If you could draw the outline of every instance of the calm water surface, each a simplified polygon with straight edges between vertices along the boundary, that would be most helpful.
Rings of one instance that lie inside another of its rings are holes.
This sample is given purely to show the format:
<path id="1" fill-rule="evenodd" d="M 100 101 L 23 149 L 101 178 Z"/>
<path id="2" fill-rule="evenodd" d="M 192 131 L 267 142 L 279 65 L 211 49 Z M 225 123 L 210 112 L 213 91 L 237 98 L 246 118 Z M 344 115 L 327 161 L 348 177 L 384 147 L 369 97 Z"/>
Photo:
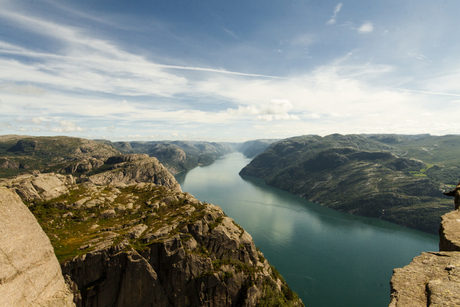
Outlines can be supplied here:
<path id="1" fill-rule="evenodd" d="M 329 209 L 278 189 L 267 186 L 260 180 L 252 178 L 241 178 L 237 173 L 251 161 L 239 153 L 231 153 L 209 166 L 196 168 L 177 177 L 183 191 L 189 192 L 199 200 L 218 205 L 232 218 L 251 234 L 254 240 L 266 257 L 280 272 L 293 290 L 297 292 L 306 306 L 332 306 L 369 307 L 388 306 L 390 298 L 390 289 L 389 284 L 393 269 L 409 264 L 412 258 L 424 251 L 437 251 L 439 239 L 435 236 L 412 230 L 379 220 L 354 216 Z"/>

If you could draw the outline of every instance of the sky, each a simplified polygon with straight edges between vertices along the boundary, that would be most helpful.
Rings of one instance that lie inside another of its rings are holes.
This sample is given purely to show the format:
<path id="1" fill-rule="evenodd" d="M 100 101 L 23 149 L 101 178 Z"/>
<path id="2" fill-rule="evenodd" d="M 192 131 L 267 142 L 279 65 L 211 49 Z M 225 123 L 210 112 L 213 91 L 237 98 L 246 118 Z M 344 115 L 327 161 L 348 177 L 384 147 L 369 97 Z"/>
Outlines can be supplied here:
<path id="1" fill-rule="evenodd" d="M 326 135 L 334 133 L 347 134 L 376 133 L 416 134 L 429 133 L 435 135 L 460 134 L 460 68 L 460 1 L 396 0 L 354 1 L 260 0 L 231 1 L 211 0 L 0 0 L 0 135 L 13 134 L 47 136 L 61 135 L 117 141 L 196 140 L 240 142 L 253 139 L 282 138 L 310 134 Z"/>

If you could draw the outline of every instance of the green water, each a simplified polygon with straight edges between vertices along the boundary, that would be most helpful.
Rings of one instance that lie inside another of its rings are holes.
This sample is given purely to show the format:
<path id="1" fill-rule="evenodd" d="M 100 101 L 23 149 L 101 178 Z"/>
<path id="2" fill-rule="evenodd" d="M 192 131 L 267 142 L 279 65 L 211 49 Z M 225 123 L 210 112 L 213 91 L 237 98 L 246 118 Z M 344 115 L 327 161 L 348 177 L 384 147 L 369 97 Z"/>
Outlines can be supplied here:
<path id="1" fill-rule="evenodd" d="M 323 207 L 291 194 L 265 185 L 263 181 L 252 178 L 241 178 L 237 173 L 251 161 L 239 153 L 232 153 L 206 167 L 199 167 L 176 177 L 183 190 L 190 193 L 200 200 L 220 206 L 228 216 L 232 218 L 251 234 L 254 240 L 266 257 L 282 274 L 293 290 L 297 292 L 306 306 L 376 307 L 381 306 L 388 306 L 390 298 L 390 281 L 393 269 L 409 264 L 412 258 L 424 251 L 438 251 L 438 237 L 402 227 L 376 219 L 360 217 L 342 213 Z"/>

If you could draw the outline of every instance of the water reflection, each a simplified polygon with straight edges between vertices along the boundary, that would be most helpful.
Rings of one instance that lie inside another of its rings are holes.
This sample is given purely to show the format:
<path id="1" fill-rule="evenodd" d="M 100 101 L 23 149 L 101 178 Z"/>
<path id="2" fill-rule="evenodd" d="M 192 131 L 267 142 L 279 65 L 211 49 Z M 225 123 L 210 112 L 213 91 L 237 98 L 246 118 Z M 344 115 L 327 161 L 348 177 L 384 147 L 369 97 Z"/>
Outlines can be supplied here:
<path id="1" fill-rule="evenodd" d="M 272 264 L 276 266 L 291 286 L 299 295 L 307 306 L 387 306 L 390 298 L 389 282 L 394 268 L 401 267 L 408 264 L 414 256 L 419 255 L 422 251 L 437 250 L 438 237 L 408 229 L 380 220 L 360 217 L 338 212 L 277 189 L 266 186 L 261 180 L 253 178 L 241 178 L 237 173 L 250 161 L 238 153 L 233 153 L 209 166 L 196 168 L 187 173 L 176 176 L 183 189 L 201 200 L 218 205 L 231 217 L 251 234 L 255 242 Z"/>

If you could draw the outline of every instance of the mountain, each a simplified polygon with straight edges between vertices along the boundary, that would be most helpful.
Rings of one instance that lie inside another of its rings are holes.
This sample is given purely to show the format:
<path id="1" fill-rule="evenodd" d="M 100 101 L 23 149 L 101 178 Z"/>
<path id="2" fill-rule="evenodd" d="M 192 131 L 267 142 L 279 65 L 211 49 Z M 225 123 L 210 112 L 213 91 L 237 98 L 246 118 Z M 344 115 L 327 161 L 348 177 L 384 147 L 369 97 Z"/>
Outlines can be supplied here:
<path id="1" fill-rule="evenodd" d="M 0 178 L 3 178 L 33 171 L 48 172 L 71 173 L 85 173 L 104 164 L 104 160 L 108 158 L 121 153 L 111 146 L 94 141 L 79 138 L 58 136 L 56 137 L 40 137 L 9 135 L 4 136 L 0 136 Z"/>
<path id="2" fill-rule="evenodd" d="M 171 141 L 147 142 L 113 142 L 106 140 L 90 140 L 72 137 L 40 137 L 8 135 L 0 137 L 0 179 L 21 174 L 33 172 L 35 170 L 42 172 L 54 172 L 64 174 L 72 174 L 77 177 L 85 176 L 102 166 L 107 158 L 115 155 L 126 154 L 145 154 L 158 159 L 173 174 L 189 170 L 199 165 L 207 165 L 212 163 L 218 158 L 233 151 L 237 144 L 229 143 L 201 142 Z"/>
<path id="3" fill-rule="evenodd" d="M 30 254 L 35 254 L 35 249 L 49 248 L 45 245 L 51 243 L 61 266 L 63 276 L 57 276 L 54 271 L 57 260 L 50 259 L 50 269 L 44 266 L 40 274 L 29 274 L 28 268 L 35 268 L 36 264 L 30 265 L 25 255 L 20 255 L 21 274 L 12 273 L 8 261 L 0 261 L 0 271 L 7 277 L 1 279 L 0 296 L 8 298 L 11 306 L 24 304 L 32 306 L 33 295 L 27 293 L 39 288 L 51 276 L 55 275 L 57 293 L 50 291 L 49 295 L 57 300 L 66 300 L 73 294 L 75 306 L 275 306 L 303 306 L 302 302 L 291 290 L 281 276 L 256 247 L 250 235 L 229 217 L 225 215 L 220 207 L 197 200 L 192 195 L 182 192 L 174 178 L 156 159 L 145 154 L 115 155 L 106 159 L 103 165 L 77 180 L 72 174 L 41 173 L 27 174 L 0 180 L 0 216 L 6 211 L 14 217 L 8 217 L 8 223 L 20 219 L 16 212 L 27 215 L 25 203 L 34 215 L 50 240 L 32 241 L 35 237 L 27 233 L 32 223 L 13 223 L 12 230 L 2 227 L 0 241 L 2 255 L 15 255 L 19 252 L 7 247 L 17 244 L 28 244 Z M 29 282 L 16 288 L 20 275 L 30 276 Z M 10 210 L 12 197 L 21 210 Z M 47 295 L 42 306 L 53 306 Z M 21 300 L 26 295 L 32 297 L 27 301 Z M 64 279 L 68 287 L 57 288 L 63 284 Z M 25 204 L 19 204 L 19 194 Z"/>
<path id="4" fill-rule="evenodd" d="M 262 178 L 267 184 L 287 191 L 336 210 L 369 217 L 380 218 L 397 224 L 431 233 L 437 233 L 441 216 L 452 208 L 450 201 L 441 192 L 457 184 L 460 172 L 459 163 L 460 136 L 360 135 L 345 135 L 335 134 L 327 136 L 304 136 L 286 139 L 273 144 L 263 153 L 258 156 L 240 172 L 240 175 Z"/>
<path id="5" fill-rule="evenodd" d="M 122 153 L 126 154 L 133 153 L 144 153 L 156 158 L 173 174 L 183 172 L 191 169 L 199 165 L 208 165 L 212 163 L 218 158 L 234 150 L 234 144 L 229 143 L 225 143 L 190 141 L 157 141 L 153 142 L 115 142 L 111 144 Z"/>

